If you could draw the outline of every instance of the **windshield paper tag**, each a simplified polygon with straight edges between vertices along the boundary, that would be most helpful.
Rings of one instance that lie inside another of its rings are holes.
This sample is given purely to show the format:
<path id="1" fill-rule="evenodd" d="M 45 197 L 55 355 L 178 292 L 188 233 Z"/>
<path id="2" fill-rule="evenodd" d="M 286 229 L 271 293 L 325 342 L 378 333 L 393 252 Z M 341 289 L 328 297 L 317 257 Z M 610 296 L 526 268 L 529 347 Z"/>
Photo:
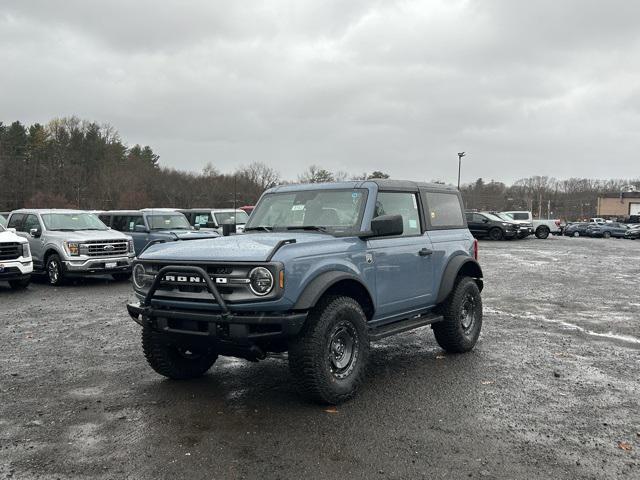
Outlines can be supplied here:
<path id="1" fill-rule="evenodd" d="M 291 209 L 293 211 L 297 211 L 304 210 L 304 204 L 299 204 L 297 205 L 293 205 Z"/>

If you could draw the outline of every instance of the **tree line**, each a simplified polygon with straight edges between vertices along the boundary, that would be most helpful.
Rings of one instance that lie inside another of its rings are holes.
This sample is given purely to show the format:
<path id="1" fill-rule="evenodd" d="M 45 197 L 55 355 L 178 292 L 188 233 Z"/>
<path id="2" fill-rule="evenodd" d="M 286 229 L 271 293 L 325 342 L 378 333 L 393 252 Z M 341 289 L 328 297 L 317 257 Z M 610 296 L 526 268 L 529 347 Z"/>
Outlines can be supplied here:
<path id="1" fill-rule="evenodd" d="M 161 166 L 157 155 L 150 146 L 128 146 L 113 127 L 71 117 L 55 119 L 44 125 L 36 123 L 27 127 L 18 121 L 5 125 L 0 122 L 0 211 L 23 208 L 137 209 L 147 207 L 228 207 L 254 204 L 265 190 L 277 184 L 287 183 L 276 170 L 261 162 L 254 162 L 223 174 L 210 163 L 199 173 L 186 172 Z M 617 193 L 631 184 L 640 190 L 640 180 L 598 180 L 577 178 L 566 180 L 536 176 L 520 180 L 509 186 L 501 182 L 478 180 L 461 188 L 467 208 L 482 210 L 529 210 L 538 215 L 575 219 L 595 216 L 598 196 L 605 193 Z M 310 183 L 390 177 L 383 171 L 355 174 L 342 171 L 333 172 L 312 164 L 297 177 L 297 182 Z"/>

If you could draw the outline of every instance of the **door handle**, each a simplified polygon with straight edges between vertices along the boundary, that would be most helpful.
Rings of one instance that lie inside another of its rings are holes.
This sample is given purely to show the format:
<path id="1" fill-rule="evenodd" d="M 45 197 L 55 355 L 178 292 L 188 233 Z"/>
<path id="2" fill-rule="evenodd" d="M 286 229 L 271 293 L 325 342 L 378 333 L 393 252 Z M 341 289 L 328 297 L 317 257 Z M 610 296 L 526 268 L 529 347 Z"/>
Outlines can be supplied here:
<path id="1" fill-rule="evenodd" d="M 423 248 L 417 253 L 421 256 L 428 256 L 433 254 L 433 251 L 427 248 Z"/>

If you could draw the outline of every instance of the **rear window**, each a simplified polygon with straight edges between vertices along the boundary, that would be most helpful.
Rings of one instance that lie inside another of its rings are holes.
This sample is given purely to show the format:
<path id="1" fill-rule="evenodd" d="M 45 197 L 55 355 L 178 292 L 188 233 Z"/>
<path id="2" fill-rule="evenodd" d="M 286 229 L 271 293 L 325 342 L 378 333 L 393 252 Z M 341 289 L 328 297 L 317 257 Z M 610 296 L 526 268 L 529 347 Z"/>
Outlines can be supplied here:
<path id="1" fill-rule="evenodd" d="M 458 195 L 454 193 L 432 192 L 423 192 L 423 198 L 425 199 L 427 207 L 427 216 L 432 228 L 465 228 L 465 221 L 462 206 Z"/>
<path id="2" fill-rule="evenodd" d="M 514 220 L 529 220 L 529 215 L 526 213 L 513 213 L 509 214 Z"/>

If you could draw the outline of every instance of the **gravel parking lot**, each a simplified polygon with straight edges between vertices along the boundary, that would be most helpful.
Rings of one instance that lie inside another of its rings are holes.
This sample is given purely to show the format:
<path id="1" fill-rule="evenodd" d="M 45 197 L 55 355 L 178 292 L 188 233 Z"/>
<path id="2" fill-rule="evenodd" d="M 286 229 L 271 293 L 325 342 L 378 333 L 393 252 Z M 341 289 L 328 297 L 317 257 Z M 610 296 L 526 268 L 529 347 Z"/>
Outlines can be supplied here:
<path id="1" fill-rule="evenodd" d="M 335 409 L 309 404 L 295 393 L 284 356 L 256 363 L 222 358 L 206 377 L 192 382 L 173 382 L 160 378 L 145 363 L 139 343 L 139 327 L 128 318 L 124 306 L 130 295 L 130 284 L 95 278 L 57 289 L 37 282 L 24 292 L 14 292 L 2 284 L 0 295 L 0 478 L 275 478 L 599 478 L 638 478 L 640 474 L 640 241 L 554 238 L 481 243 L 480 259 L 486 275 L 484 330 L 476 351 L 465 355 L 444 355 L 428 327 L 375 344 L 369 377 L 357 399 Z"/>

